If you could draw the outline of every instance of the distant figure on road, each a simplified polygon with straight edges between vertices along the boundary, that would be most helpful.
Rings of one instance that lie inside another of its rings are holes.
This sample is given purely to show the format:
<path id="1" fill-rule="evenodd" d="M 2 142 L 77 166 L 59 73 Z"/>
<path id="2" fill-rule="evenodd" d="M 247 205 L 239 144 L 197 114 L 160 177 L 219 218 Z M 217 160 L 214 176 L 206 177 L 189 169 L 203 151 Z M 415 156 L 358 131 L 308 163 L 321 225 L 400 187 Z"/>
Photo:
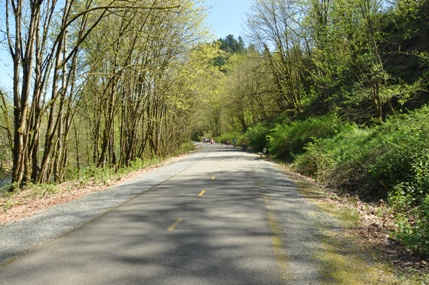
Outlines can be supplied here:
<path id="1" fill-rule="evenodd" d="M 227 148 L 228 147 L 230 143 L 229 142 L 227 139 L 226 144 Z"/>

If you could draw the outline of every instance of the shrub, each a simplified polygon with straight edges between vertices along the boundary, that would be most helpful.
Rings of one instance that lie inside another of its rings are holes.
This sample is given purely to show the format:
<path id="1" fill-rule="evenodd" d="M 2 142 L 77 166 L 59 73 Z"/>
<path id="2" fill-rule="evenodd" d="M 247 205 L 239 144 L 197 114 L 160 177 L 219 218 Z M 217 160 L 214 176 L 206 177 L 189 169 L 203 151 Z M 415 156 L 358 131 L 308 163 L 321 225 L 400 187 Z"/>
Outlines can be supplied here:
<path id="1" fill-rule="evenodd" d="M 351 192 L 355 192 L 366 198 L 386 198 L 390 192 L 404 185 L 406 191 L 412 183 L 416 183 L 415 178 L 418 172 L 421 176 L 419 184 L 426 180 L 426 171 L 421 168 L 428 157 L 424 153 L 428 148 L 429 134 L 428 109 L 426 108 L 418 112 L 389 119 L 385 124 L 371 128 L 360 129 L 353 125 L 346 126 L 334 137 L 314 140 L 314 144 L 308 144 L 304 155 L 296 159 L 293 166 L 298 171 L 307 171 L 312 176 L 337 188 Z M 310 161 L 313 166 L 305 168 Z"/>
<path id="2" fill-rule="evenodd" d="M 328 138 L 322 138 L 316 139 L 313 143 L 309 143 L 305 148 L 305 153 L 298 155 L 291 166 L 294 170 L 305 175 L 312 177 L 333 187 L 345 190 L 355 183 L 354 181 L 357 177 L 358 169 L 364 167 L 361 156 L 362 152 L 360 148 L 369 135 L 368 129 L 361 129 L 353 124 L 344 124 L 342 130 L 332 137 Z M 360 171 L 365 173 L 365 170 Z"/>
<path id="3" fill-rule="evenodd" d="M 399 211 L 405 211 L 421 204 L 425 196 L 429 194 L 429 150 L 425 150 L 425 153 L 417 156 L 410 164 L 410 169 L 411 175 L 407 180 L 401 181 L 393 187 L 393 191 L 389 195 L 389 200 L 392 205 Z"/>
<path id="4" fill-rule="evenodd" d="M 245 134 L 245 136 L 247 139 L 247 144 L 257 151 L 262 151 L 263 148 L 267 146 L 268 142 L 267 141 L 267 134 L 268 136 L 270 130 L 268 126 L 262 123 L 257 123 L 257 124 L 249 128 Z"/>
<path id="5" fill-rule="evenodd" d="M 414 120 L 413 115 L 400 118 L 392 119 L 383 126 L 379 127 L 379 132 L 375 138 L 371 141 L 370 145 L 373 150 L 371 153 L 376 159 L 369 169 L 369 179 L 375 183 L 374 186 L 383 186 L 386 190 L 390 191 L 399 183 L 413 181 L 415 174 L 413 168 L 414 161 L 421 155 L 423 150 L 427 148 L 427 135 L 421 135 L 422 122 Z"/>
<path id="6" fill-rule="evenodd" d="M 194 150 L 195 149 L 195 145 L 191 142 L 185 142 L 180 145 L 179 153 L 181 154 L 188 153 L 189 153 L 189 152 Z"/>
<path id="7" fill-rule="evenodd" d="M 303 121 L 298 121 L 294 122 L 289 125 L 277 125 L 272 131 L 268 137 L 269 141 L 269 149 L 270 153 L 280 159 L 288 161 L 292 161 L 295 156 L 304 152 L 305 150 L 305 146 L 316 141 L 318 139 L 331 137 L 341 130 L 344 124 L 336 115 L 326 115 L 326 116 L 315 118 L 310 118 Z"/>
<path id="8" fill-rule="evenodd" d="M 403 214 L 399 214 L 397 217 L 397 222 L 398 228 L 396 233 L 396 237 L 398 241 L 414 252 L 421 255 L 429 256 L 429 223 L 427 222 L 429 219 L 429 195 L 426 195 L 422 201 L 419 207 L 413 209 L 413 211 L 407 216 Z"/>
<path id="9" fill-rule="evenodd" d="M 241 145 L 242 143 L 246 143 L 245 140 L 244 135 L 237 132 L 228 132 L 230 133 L 225 133 L 220 136 L 215 138 L 215 141 L 219 143 L 226 143 L 227 140 L 231 145 L 233 144 L 233 140 L 236 139 L 237 142 L 236 145 Z"/>
<path id="10" fill-rule="evenodd" d="M 49 195 L 57 193 L 60 189 L 57 185 L 44 183 L 45 184 L 32 184 L 29 186 L 28 187 L 32 193 L 38 197 L 42 197 L 49 196 Z"/>
<path id="11" fill-rule="evenodd" d="M 425 150 L 423 154 L 418 155 L 416 159 L 412 161 L 411 168 L 414 175 L 407 181 L 403 181 L 394 186 L 394 190 L 389 195 L 389 202 L 394 208 L 397 214 L 396 222 L 398 226 L 396 234 L 397 240 L 406 246 L 415 253 L 429 256 L 429 225 L 427 221 L 429 220 L 429 150 Z"/>

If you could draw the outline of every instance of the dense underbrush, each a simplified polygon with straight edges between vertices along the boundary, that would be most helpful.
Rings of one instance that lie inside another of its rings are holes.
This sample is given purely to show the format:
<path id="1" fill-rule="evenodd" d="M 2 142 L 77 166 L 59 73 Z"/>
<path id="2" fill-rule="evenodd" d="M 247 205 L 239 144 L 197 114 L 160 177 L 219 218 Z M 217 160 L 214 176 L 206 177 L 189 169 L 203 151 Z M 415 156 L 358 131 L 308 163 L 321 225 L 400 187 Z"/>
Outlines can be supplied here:
<path id="1" fill-rule="evenodd" d="M 382 199 L 387 201 L 395 214 L 398 229 L 394 235 L 398 240 L 416 253 L 424 255 L 429 255 L 429 180 L 429 107 L 425 107 L 420 110 L 387 119 L 385 123 L 371 127 L 362 127 L 348 122 L 344 122 L 332 115 L 317 118 L 313 118 L 286 125 L 278 125 L 273 128 L 259 127 L 260 132 L 248 132 L 250 143 L 254 140 L 260 141 L 260 135 L 265 134 L 270 155 L 279 159 L 289 161 L 294 171 L 313 178 L 322 183 L 345 192 L 357 195 L 362 199 L 372 201 Z"/>

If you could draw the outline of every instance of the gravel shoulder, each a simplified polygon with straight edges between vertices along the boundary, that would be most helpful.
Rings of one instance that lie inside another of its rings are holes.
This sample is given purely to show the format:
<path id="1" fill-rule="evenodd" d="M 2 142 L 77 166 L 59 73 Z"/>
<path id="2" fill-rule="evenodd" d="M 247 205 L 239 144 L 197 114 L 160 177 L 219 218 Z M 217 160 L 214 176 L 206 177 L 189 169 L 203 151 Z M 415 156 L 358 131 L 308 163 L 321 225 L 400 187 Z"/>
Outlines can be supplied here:
<path id="1" fill-rule="evenodd" d="M 320 284 L 321 276 L 321 264 L 315 257 L 315 253 L 320 243 L 320 238 L 317 226 L 315 228 L 314 217 L 318 217 L 318 219 L 324 223 L 330 223 L 334 227 L 340 227 L 330 217 L 324 214 L 312 204 L 307 201 L 297 190 L 295 183 L 273 164 L 269 162 L 264 161 L 260 163 L 264 166 L 255 169 L 260 178 L 260 185 L 270 216 L 272 230 L 277 237 L 279 237 L 277 251 L 280 261 L 285 272 L 284 278 L 288 284 Z M 311 214 L 317 212 L 316 216 Z"/>

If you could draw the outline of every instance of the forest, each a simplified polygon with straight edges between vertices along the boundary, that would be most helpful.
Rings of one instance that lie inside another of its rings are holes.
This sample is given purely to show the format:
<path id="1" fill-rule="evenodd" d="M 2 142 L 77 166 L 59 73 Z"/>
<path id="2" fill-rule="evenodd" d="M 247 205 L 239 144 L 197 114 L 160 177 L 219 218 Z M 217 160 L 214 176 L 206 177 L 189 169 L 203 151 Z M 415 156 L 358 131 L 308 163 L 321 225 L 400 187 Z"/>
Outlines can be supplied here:
<path id="1" fill-rule="evenodd" d="M 44 0 L 1 0 L 1 49 L 11 63 L 10 79 L 12 86 L 0 86 L 0 163 L 2 175 L 12 179 L 7 191 L 16 192 L 33 184 L 55 184 L 102 173 L 116 173 L 180 154 L 192 148 L 192 141 L 211 136 L 220 142 L 235 139 L 257 152 L 266 147 L 271 158 L 290 164 L 293 170 L 328 186 L 368 201 L 385 201 L 391 208 L 398 227 L 393 237 L 417 254 L 429 256 L 429 110 L 428 104 L 429 70 L 429 0 L 254 0 L 246 21 L 247 33 L 245 37 L 230 35 L 217 40 L 212 38 L 204 22 L 208 9 L 202 0 Z"/>

